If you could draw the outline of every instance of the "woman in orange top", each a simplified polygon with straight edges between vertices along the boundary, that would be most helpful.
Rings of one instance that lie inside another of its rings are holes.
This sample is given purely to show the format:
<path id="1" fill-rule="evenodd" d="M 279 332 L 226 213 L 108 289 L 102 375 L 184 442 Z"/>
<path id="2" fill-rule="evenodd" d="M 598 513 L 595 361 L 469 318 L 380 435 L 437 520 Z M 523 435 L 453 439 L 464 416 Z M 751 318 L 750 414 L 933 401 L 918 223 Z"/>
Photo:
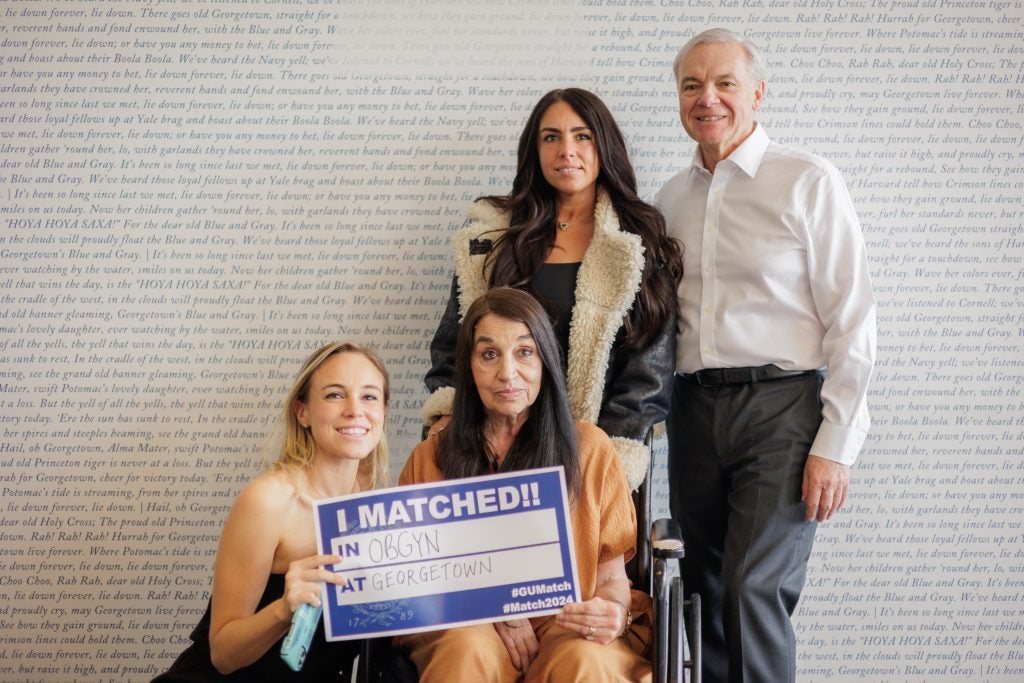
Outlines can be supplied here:
<path id="1" fill-rule="evenodd" d="M 512 620 L 399 637 L 396 644 L 408 650 L 424 681 L 554 681 L 608 681 L 639 680 L 650 674 L 648 665 L 620 637 L 628 626 L 630 592 L 623 562 L 633 554 L 636 530 L 635 515 L 624 474 L 610 439 L 597 426 L 573 421 L 566 396 L 558 343 L 544 308 L 528 294 L 511 288 L 494 288 L 471 304 L 458 333 L 454 377 L 456 390 L 450 425 L 415 448 L 400 477 L 402 485 L 553 466 L 564 466 L 571 507 L 570 511 L 582 602 L 568 605 L 556 616 Z"/>

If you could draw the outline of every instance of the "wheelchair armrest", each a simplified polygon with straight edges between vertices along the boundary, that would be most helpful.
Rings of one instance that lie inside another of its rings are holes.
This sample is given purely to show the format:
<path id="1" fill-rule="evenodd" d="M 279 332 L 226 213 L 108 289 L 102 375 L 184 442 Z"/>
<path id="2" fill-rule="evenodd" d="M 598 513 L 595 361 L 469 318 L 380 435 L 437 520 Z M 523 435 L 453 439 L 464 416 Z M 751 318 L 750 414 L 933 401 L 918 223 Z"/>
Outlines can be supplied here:
<path id="1" fill-rule="evenodd" d="M 650 536 L 652 551 L 655 558 L 664 559 L 678 559 L 683 557 L 685 553 L 681 531 L 675 520 L 668 518 L 663 518 L 655 521 L 651 527 Z"/>

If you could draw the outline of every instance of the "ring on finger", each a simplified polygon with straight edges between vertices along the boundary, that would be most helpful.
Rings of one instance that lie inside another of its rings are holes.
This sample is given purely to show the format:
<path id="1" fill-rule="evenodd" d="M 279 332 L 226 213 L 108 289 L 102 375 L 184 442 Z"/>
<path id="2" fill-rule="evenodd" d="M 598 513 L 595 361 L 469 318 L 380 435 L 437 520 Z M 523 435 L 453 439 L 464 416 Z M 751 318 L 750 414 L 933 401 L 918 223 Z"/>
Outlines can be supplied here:
<path id="1" fill-rule="evenodd" d="M 589 628 L 588 632 L 585 637 L 586 640 L 591 641 L 594 639 L 596 628 L 595 626 L 591 625 Z"/>

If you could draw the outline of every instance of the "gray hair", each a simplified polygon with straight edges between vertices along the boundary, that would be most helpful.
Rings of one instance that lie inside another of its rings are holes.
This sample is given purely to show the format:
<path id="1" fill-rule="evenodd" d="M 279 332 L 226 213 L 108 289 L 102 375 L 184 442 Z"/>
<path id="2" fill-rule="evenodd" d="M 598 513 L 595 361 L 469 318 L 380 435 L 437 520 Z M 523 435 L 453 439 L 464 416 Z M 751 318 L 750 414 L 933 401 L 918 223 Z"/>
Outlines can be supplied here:
<path id="1" fill-rule="evenodd" d="M 755 82 L 764 80 L 766 73 L 763 55 L 759 48 L 748 40 L 728 29 L 722 28 L 713 28 L 705 31 L 691 38 L 679 51 L 673 63 L 673 73 L 678 89 L 679 83 L 679 67 L 686 54 L 699 45 L 711 44 L 736 43 L 745 51 L 749 74 Z"/>

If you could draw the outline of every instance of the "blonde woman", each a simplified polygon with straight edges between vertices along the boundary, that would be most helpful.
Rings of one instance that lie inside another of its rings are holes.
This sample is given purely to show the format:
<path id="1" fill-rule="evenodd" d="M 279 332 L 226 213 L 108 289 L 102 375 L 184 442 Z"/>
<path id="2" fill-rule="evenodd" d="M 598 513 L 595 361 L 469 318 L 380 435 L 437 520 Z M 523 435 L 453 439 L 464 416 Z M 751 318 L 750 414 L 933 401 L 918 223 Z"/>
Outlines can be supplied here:
<path id="1" fill-rule="evenodd" d="M 191 636 L 193 643 L 165 674 L 155 679 L 161 683 L 188 681 L 244 680 L 340 680 L 338 671 L 349 666 L 359 643 L 326 643 L 319 628 L 302 671 L 294 674 L 279 658 L 280 642 L 288 631 L 293 613 L 302 603 L 320 605 L 320 582 L 340 584 L 345 580 L 321 566 L 340 561 L 339 557 L 317 554 L 312 500 L 339 496 L 385 485 L 388 456 L 384 432 L 389 396 L 389 377 L 380 359 L 369 350 L 348 342 L 336 342 L 318 349 L 305 361 L 284 404 L 284 441 L 278 460 L 243 489 L 227 517 L 217 553 L 210 606 Z"/>

